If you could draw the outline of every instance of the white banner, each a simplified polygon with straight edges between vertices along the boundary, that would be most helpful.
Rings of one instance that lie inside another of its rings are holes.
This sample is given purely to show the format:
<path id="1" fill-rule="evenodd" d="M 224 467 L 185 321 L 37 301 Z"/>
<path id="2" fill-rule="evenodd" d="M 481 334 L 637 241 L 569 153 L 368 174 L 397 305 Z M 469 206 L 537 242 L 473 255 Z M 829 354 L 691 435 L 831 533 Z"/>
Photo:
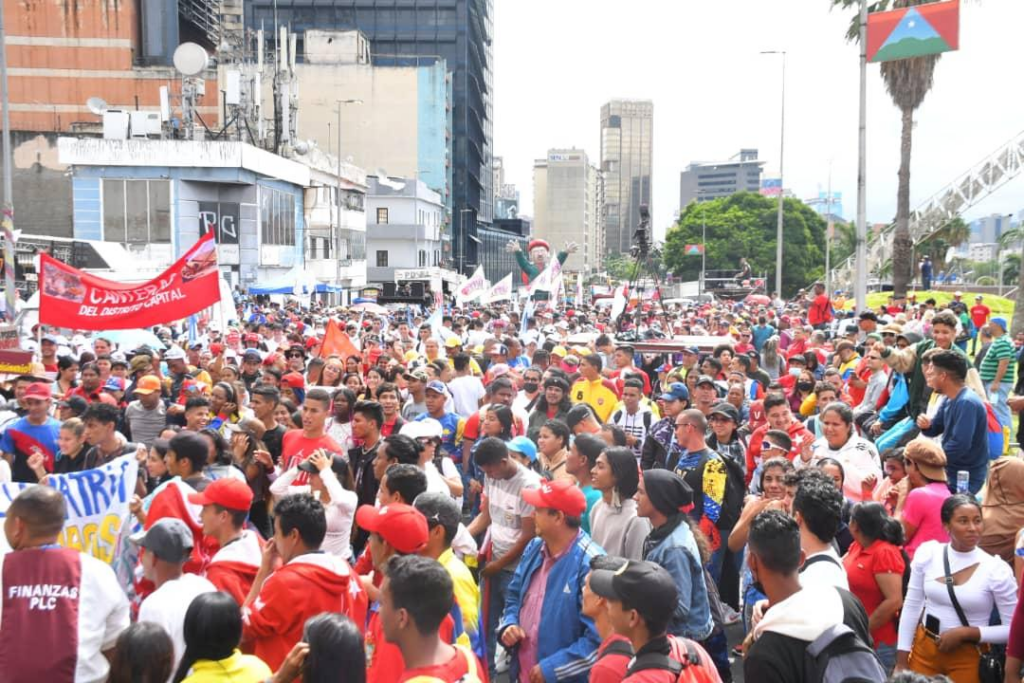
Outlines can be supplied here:
<path id="1" fill-rule="evenodd" d="M 66 522 L 58 540 L 60 545 L 86 552 L 111 565 L 120 556 L 127 530 L 122 531 L 130 515 L 128 506 L 134 492 L 138 473 L 138 462 L 132 454 L 120 457 L 101 467 L 69 474 L 51 475 L 46 484 L 58 489 L 64 496 L 67 509 Z M 11 502 L 24 489 L 37 484 L 0 483 L 0 518 L 4 517 Z M 0 534 L 0 554 L 10 551 L 5 535 Z"/>
<path id="2" fill-rule="evenodd" d="M 457 303 L 461 303 L 471 301 L 476 298 L 481 294 L 485 292 L 488 284 L 484 274 L 483 266 L 481 265 L 476 270 L 472 276 L 456 289 L 456 299 Z"/>
<path id="3" fill-rule="evenodd" d="M 528 287 L 530 296 L 535 292 L 541 291 L 550 292 L 556 292 L 561 286 L 561 273 L 562 269 L 560 260 L 556 257 L 551 260 L 547 267 L 532 281 Z"/>
<path id="4" fill-rule="evenodd" d="M 510 272 L 497 283 L 492 286 L 486 295 L 482 298 L 482 303 L 492 303 L 497 301 L 510 300 L 512 293 L 512 273 Z"/>

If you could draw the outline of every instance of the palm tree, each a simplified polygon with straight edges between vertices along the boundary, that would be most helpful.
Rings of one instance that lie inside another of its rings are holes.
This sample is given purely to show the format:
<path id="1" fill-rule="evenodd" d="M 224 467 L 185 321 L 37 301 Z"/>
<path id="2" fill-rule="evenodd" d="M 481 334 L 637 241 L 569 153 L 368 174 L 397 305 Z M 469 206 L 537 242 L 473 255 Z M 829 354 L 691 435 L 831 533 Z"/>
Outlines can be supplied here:
<path id="1" fill-rule="evenodd" d="M 1017 287 L 1014 298 L 1015 307 L 1010 329 L 1014 333 L 1024 330 L 1024 285 L 1024 250 L 1021 255 L 1017 260 L 1019 264 L 1017 282 Z M 1000 249 L 1015 248 L 1024 248 L 1024 226 L 1018 226 L 1002 233 L 998 240 Z"/>
<path id="2" fill-rule="evenodd" d="M 893 242 L 893 295 L 896 300 L 903 298 L 912 279 L 913 267 L 911 254 L 913 245 L 909 230 L 910 210 L 910 165 L 912 144 L 913 115 L 933 85 L 933 75 L 939 54 L 881 63 L 881 73 L 888 93 L 901 113 L 902 124 L 901 141 L 901 157 L 898 180 L 896 225 Z M 870 4 L 869 11 L 878 11 L 926 4 L 935 0 L 881 0 Z M 847 39 L 859 40 L 859 15 L 853 18 L 853 25 L 847 34 Z M 858 0 L 832 0 L 833 6 L 846 9 L 859 6 Z"/>

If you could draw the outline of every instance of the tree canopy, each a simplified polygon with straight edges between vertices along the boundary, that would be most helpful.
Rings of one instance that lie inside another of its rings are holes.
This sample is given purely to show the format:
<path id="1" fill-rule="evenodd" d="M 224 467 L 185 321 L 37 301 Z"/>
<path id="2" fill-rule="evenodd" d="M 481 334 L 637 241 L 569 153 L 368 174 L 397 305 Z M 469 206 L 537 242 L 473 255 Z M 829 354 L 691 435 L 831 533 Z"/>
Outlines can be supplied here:
<path id="1" fill-rule="evenodd" d="M 769 289 L 774 281 L 778 200 L 754 193 L 742 192 L 703 203 L 693 202 L 684 208 L 676 224 L 667 232 L 664 250 L 665 267 L 676 277 L 686 280 L 698 280 L 701 266 L 700 256 L 686 256 L 683 248 L 688 244 L 702 244 L 702 223 L 707 222 L 707 269 L 738 269 L 740 257 L 746 257 L 755 273 L 769 272 Z M 789 296 L 823 276 L 826 221 L 800 200 L 786 198 L 784 205 L 783 295 Z"/>

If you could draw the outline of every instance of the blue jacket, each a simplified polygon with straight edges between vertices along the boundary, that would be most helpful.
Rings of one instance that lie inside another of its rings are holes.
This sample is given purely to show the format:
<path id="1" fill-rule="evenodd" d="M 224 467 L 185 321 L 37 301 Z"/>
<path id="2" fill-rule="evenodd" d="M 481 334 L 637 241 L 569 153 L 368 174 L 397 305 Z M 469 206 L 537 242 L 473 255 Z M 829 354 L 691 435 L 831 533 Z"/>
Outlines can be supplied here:
<path id="1" fill-rule="evenodd" d="M 644 559 L 662 566 L 670 573 L 678 589 L 678 605 L 667 630 L 672 635 L 702 642 L 711 634 L 713 627 L 710 605 L 698 548 L 689 524 L 684 518 L 669 535 L 649 549 Z"/>
<path id="2" fill-rule="evenodd" d="M 582 614 L 582 589 L 589 570 L 591 557 L 605 554 L 604 550 L 585 532 L 581 530 L 574 544 L 552 567 L 549 573 L 541 613 L 542 635 L 539 639 L 537 657 L 546 682 L 586 683 L 601 641 L 593 621 Z M 497 631 L 499 641 L 505 629 L 513 625 L 519 625 L 519 615 L 524 596 L 536 571 L 541 567 L 543 539 L 533 538 L 524 550 L 514 575 L 507 589 L 505 607 Z M 519 680 L 518 657 L 512 653 L 509 680 Z"/>
<path id="3" fill-rule="evenodd" d="M 978 493 L 984 484 L 988 469 L 989 455 L 987 411 L 980 397 L 970 387 L 963 387 L 955 398 L 946 400 L 932 421 L 931 426 L 921 432 L 927 436 L 942 436 L 941 446 L 947 457 L 946 467 L 948 482 L 955 482 L 957 470 L 967 470 L 969 474 L 969 488 L 972 493 Z"/>

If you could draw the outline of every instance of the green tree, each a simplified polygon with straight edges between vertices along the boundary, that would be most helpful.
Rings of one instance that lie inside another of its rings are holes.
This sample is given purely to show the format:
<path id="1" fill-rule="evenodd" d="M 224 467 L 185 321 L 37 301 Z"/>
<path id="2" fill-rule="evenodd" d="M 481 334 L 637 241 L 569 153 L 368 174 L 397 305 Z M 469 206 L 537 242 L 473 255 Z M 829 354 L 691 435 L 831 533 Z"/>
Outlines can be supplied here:
<path id="1" fill-rule="evenodd" d="M 702 228 L 706 224 L 707 244 L 706 269 L 732 270 L 739 268 L 739 258 L 746 257 L 755 273 L 774 273 L 778 203 L 774 200 L 755 193 L 743 192 L 702 203 L 693 202 L 684 209 L 677 222 L 667 233 L 663 251 L 663 260 L 666 268 L 679 278 L 692 281 L 698 279 L 701 266 L 701 256 L 685 255 L 685 244 L 702 244 Z M 783 294 L 789 296 L 822 276 L 824 269 L 825 221 L 812 209 L 797 199 L 786 199 L 784 203 L 784 247 Z"/>
<path id="2" fill-rule="evenodd" d="M 903 298 L 913 277 L 912 241 L 909 229 L 910 211 L 910 169 L 912 145 L 913 114 L 920 106 L 933 84 L 934 69 L 940 55 L 931 55 L 881 63 L 881 73 L 887 92 L 901 113 L 901 148 L 898 181 L 896 225 L 893 241 L 893 292 L 895 299 Z M 932 0 L 884 0 L 870 5 L 869 12 L 927 4 Z M 847 35 L 847 39 L 859 40 L 859 14 L 856 14 Z M 859 7 L 859 0 L 832 0 L 833 6 L 847 9 Z"/>
<path id="3" fill-rule="evenodd" d="M 936 266 L 945 263 L 946 254 L 950 247 L 958 247 L 970 238 L 970 226 L 961 217 L 957 216 L 942 227 L 915 245 L 915 256 L 919 258 L 928 255 Z"/>
<path id="4" fill-rule="evenodd" d="M 1015 260 L 1018 266 L 1016 282 L 1018 286 L 1014 296 L 1015 305 L 1011 326 L 1014 333 L 1024 330 L 1024 286 L 1020 286 L 1024 281 L 1024 251 Z M 1000 249 L 1024 249 L 1024 226 L 1019 226 L 1002 233 L 999 239 Z M 1011 259 L 1007 258 L 1008 264 Z"/>

